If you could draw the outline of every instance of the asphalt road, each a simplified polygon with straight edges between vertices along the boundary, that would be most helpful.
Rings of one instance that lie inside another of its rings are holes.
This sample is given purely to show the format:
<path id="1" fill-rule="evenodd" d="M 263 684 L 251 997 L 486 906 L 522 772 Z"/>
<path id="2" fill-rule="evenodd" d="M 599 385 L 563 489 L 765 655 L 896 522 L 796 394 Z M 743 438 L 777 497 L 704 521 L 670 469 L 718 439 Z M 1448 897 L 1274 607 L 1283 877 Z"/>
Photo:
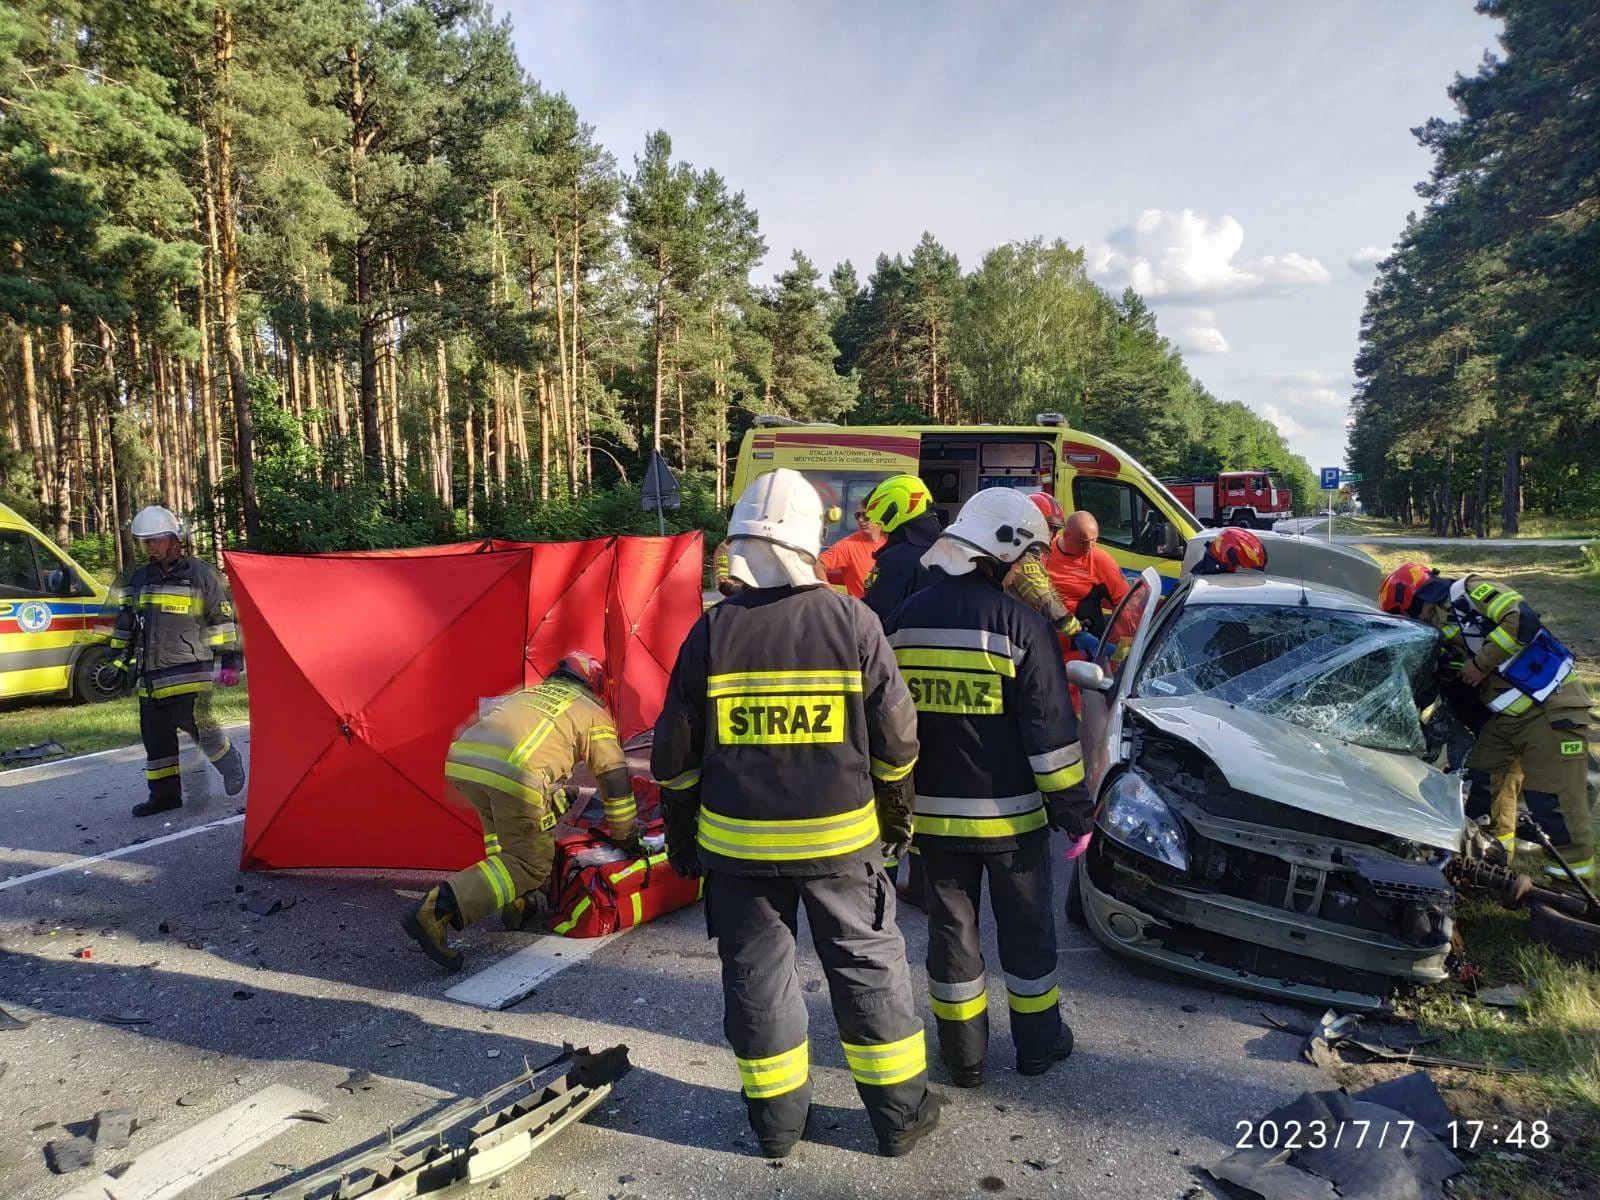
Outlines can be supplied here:
<path id="1" fill-rule="evenodd" d="M 396 928 L 397 914 L 433 880 L 420 875 L 320 872 L 240 874 L 238 822 L 159 842 L 241 812 L 213 783 L 171 816 L 137 821 L 127 812 L 143 790 L 137 749 L 0 775 L 0 1006 L 29 1025 L 0 1032 L 0 1194 L 11 1200 L 57 1200 L 102 1172 L 138 1158 L 132 1181 L 152 1148 L 276 1084 L 294 1089 L 334 1118 L 330 1124 L 275 1120 L 270 1140 L 243 1153 L 223 1153 L 206 1179 L 145 1196 L 228 1197 L 322 1167 L 350 1147 L 381 1145 L 387 1130 L 503 1082 L 527 1059 L 543 1063 L 566 1041 L 597 1046 L 626 1042 L 637 1067 L 603 1106 L 501 1182 L 499 1195 L 661 1198 L 726 1196 L 857 1197 L 1059 1196 L 1143 1200 L 1218 1194 L 1196 1168 L 1227 1150 L 1235 1125 L 1320 1084 L 1292 1036 L 1266 1028 L 1260 1013 L 1292 1010 L 1127 969 L 1062 920 L 1060 934 L 1063 1001 L 1079 1042 L 1073 1058 L 1038 1080 L 1014 1073 L 1003 1004 L 993 1014 L 988 1085 L 976 1092 L 952 1090 L 936 1065 L 933 1080 L 949 1101 L 942 1127 L 907 1160 L 878 1159 L 838 1044 L 815 955 L 804 953 L 800 969 L 811 1011 L 817 1114 L 813 1137 L 781 1167 L 753 1155 L 732 1058 L 721 1036 L 717 960 L 697 906 L 616 939 L 506 1012 L 486 1012 L 445 998 L 451 984 Z M 47 1170 L 43 1147 L 112 1107 L 132 1108 L 141 1123 L 126 1151 L 101 1152 L 93 1168 L 62 1177 Z M 528 944 L 490 923 L 459 938 L 472 972 Z M 926 919 L 909 907 L 899 914 L 920 992 Z M 278 897 L 294 906 L 264 917 L 242 907 L 256 897 Z M 377 1076 L 369 1090 L 337 1088 L 354 1069 Z M 4 881 L 66 863 L 70 870 L 8 887 Z M 991 994 L 1003 995 L 990 929 Z M 114 859 L 83 861 L 141 840 L 153 839 Z"/>
<path id="2" fill-rule="evenodd" d="M 1330 540 L 1340 544 L 1375 544 L 1401 546 L 1459 546 L 1485 548 L 1549 547 L 1575 547 L 1585 545 L 1590 539 L 1454 538 L 1356 535 L 1336 534 Z M 1310 517 L 1277 521 L 1272 531 L 1282 534 L 1300 534 L 1318 537 L 1326 537 L 1328 517 Z"/>

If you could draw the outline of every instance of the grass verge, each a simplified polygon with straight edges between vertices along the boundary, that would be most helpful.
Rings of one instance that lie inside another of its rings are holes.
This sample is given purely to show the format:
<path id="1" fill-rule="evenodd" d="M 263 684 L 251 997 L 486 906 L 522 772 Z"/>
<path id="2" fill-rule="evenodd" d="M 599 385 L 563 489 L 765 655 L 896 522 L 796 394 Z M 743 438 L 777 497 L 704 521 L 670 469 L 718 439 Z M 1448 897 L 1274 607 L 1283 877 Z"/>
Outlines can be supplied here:
<path id="1" fill-rule="evenodd" d="M 107 703 L 75 705 L 60 701 L 10 705 L 0 708 L 0 751 L 54 740 L 62 745 L 64 755 L 76 755 L 135 744 L 139 741 L 138 701 L 132 697 Z M 248 696 L 245 687 L 215 690 L 211 710 L 220 724 L 235 724 L 248 718 Z M 0 764 L 1 772 L 50 760 L 32 760 L 24 763 Z"/>
<path id="2" fill-rule="evenodd" d="M 1524 513 L 1519 520 L 1519 532 L 1514 536 L 1520 539 L 1600 538 L 1600 518 L 1558 518 Z M 1334 518 L 1334 534 L 1377 537 L 1433 537 L 1433 530 L 1426 524 L 1400 522 L 1387 518 L 1345 515 Z M 1501 537 L 1497 520 L 1488 527 L 1487 536 L 1492 539 Z"/>
<path id="3" fill-rule="evenodd" d="M 1600 975 L 1589 967 L 1564 961 L 1530 939 L 1526 912 L 1511 912 L 1488 900 L 1471 900 L 1461 906 L 1459 917 L 1466 961 L 1480 972 L 1474 983 L 1455 983 L 1418 995 L 1403 1014 L 1442 1039 L 1425 1052 L 1493 1066 L 1525 1065 L 1524 1073 L 1501 1074 L 1433 1069 L 1430 1073 L 1461 1122 L 1483 1121 L 1477 1152 L 1452 1194 L 1472 1200 L 1570 1200 L 1594 1196 L 1600 1175 Z M 1527 993 L 1518 1009 L 1491 1008 L 1475 999 L 1475 990 L 1513 983 L 1523 985 Z M 1527 1134 L 1536 1120 L 1547 1123 L 1549 1146 L 1503 1144 L 1518 1120 Z M 1491 1145 L 1497 1125 L 1502 1144 Z M 1383 1076 L 1408 1072 L 1388 1067 Z"/>

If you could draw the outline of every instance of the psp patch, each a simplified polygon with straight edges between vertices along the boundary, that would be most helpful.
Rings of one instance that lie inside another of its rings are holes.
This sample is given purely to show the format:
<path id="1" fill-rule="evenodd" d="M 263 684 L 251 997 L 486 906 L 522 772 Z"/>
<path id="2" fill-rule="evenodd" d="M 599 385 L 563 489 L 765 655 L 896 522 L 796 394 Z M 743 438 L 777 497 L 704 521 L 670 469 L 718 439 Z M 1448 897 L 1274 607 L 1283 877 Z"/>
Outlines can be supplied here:
<path id="1" fill-rule="evenodd" d="M 1560 753 L 1564 756 L 1578 756 L 1583 754 L 1585 746 L 1584 742 L 1580 740 L 1565 740 L 1560 743 Z"/>
<path id="2" fill-rule="evenodd" d="M 716 706 L 719 743 L 726 745 L 765 745 L 838 744 L 844 741 L 846 699 L 843 695 L 777 696 L 718 696 Z"/>
<path id="3" fill-rule="evenodd" d="M 23 633 L 36 634 L 48 630 L 52 624 L 53 616 L 47 604 L 31 602 L 21 606 L 16 617 L 19 628 Z"/>

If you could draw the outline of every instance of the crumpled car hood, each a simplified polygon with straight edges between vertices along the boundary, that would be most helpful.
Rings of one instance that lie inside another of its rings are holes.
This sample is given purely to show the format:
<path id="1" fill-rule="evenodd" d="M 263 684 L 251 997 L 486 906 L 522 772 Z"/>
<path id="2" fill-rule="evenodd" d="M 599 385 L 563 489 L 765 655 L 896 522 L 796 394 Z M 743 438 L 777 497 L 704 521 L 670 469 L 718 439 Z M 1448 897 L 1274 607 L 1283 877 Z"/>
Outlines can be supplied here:
<path id="1" fill-rule="evenodd" d="M 1458 781 L 1410 756 L 1361 747 L 1205 696 L 1128 699 L 1126 707 L 1158 730 L 1188 742 L 1213 761 L 1233 788 L 1302 810 L 1433 847 L 1458 852 L 1466 823 Z"/>

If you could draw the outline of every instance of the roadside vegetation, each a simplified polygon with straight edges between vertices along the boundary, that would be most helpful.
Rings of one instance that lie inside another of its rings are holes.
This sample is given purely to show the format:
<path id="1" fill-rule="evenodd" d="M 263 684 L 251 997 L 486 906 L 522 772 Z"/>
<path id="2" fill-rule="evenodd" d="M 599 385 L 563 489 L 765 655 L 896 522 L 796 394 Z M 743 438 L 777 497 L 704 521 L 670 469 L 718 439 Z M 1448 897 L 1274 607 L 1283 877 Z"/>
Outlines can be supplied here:
<path id="1" fill-rule="evenodd" d="M 48 758 L 0 764 L 0 772 L 58 758 L 137 744 L 139 740 L 138 701 L 130 697 L 105 703 L 76 705 L 63 702 L 11 702 L 0 708 L 0 752 L 53 741 L 62 747 L 61 753 Z M 248 720 L 248 690 L 242 685 L 234 689 L 215 688 L 212 709 L 216 721 L 227 726 Z"/>

